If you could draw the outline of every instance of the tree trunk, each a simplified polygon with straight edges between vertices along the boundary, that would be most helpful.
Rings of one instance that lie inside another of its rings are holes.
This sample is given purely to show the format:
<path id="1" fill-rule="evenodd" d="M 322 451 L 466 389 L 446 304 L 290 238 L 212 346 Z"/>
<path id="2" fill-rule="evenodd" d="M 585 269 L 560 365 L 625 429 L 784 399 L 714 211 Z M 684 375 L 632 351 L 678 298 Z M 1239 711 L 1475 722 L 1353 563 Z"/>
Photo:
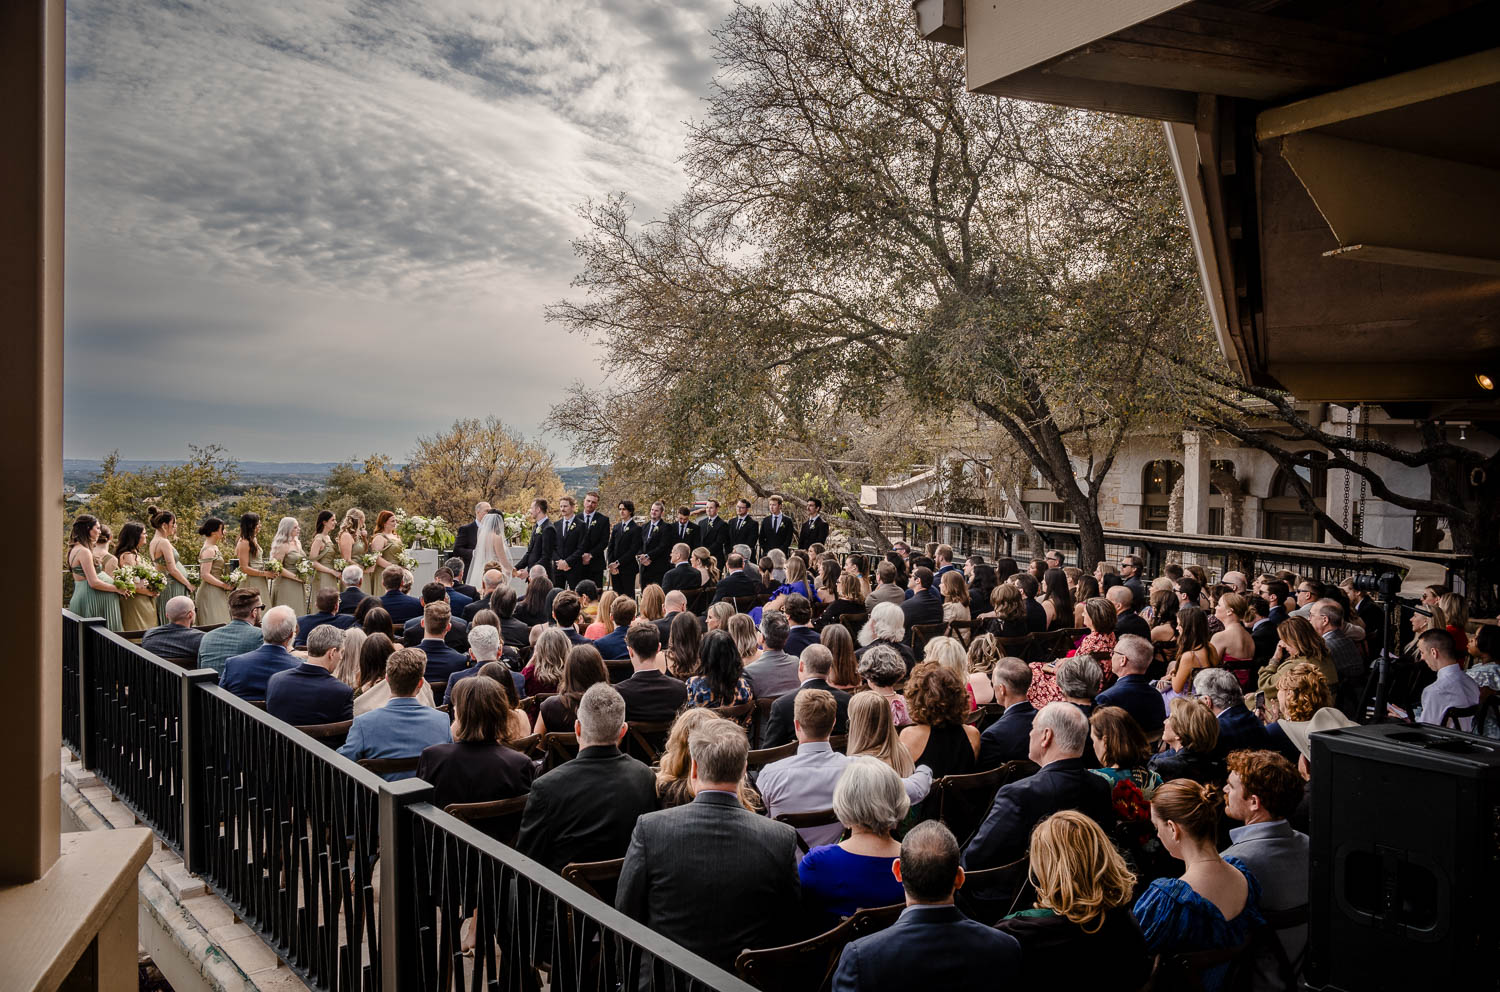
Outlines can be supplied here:
<path id="1" fill-rule="evenodd" d="M 1104 534 L 1097 507 L 1097 494 L 1084 495 L 1075 485 L 1073 492 L 1063 494 L 1065 504 L 1073 514 L 1079 527 L 1079 552 L 1077 566 L 1087 572 L 1092 572 L 1096 564 L 1105 559 Z"/>
<path id="2" fill-rule="evenodd" d="M 1039 555 L 1045 548 L 1045 542 L 1025 508 L 1019 484 L 1012 484 L 1008 492 L 1001 496 L 1009 505 L 1026 539 L 1028 547 L 1033 557 Z"/>

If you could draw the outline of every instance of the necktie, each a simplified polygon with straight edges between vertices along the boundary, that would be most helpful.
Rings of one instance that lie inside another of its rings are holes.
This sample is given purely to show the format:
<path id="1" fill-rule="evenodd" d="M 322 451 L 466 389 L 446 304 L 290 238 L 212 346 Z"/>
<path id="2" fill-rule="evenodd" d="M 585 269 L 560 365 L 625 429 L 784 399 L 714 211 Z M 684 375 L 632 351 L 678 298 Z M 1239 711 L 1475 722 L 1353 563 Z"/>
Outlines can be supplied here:
<path id="1" fill-rule="evenodd" d="M 779 524 L 780 520 L 779 515 L 773 515 L 773 532 L 779 532 Z"/>

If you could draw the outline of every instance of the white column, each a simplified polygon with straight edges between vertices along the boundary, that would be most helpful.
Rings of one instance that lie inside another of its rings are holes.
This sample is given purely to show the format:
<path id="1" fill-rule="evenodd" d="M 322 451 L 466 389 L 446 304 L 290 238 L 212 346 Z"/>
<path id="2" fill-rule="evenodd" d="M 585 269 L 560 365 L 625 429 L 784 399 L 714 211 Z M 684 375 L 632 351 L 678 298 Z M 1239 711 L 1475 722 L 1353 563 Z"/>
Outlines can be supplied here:
<path id="1" fill-rule="evenodd" d="M 1199 432 L 1190 431 L 1183 434 L 1184 453 L 1183 458 L 1184 475 L 1183 480 L 1183 532 L 1191 534 L 1206 534 L 1209 530 L 1209 478 L 1210 470 L 1209 449 Z"/>

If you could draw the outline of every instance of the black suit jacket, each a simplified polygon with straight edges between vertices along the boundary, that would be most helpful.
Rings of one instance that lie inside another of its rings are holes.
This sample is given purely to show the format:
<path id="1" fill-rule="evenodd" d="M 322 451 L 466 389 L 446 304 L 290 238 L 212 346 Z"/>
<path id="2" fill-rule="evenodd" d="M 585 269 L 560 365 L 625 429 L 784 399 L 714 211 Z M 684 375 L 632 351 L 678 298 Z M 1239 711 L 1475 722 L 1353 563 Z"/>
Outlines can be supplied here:
<path id="1" fill-rule="evenodd" d="M 720 569 L 724 569 L 729 551 L 729 525 L 720 517 L 705 517 L 697 522 L 697 545 L 707 549 L 714 557 Z"/>
<path id="2" fill-rule="evenodd" d="M 519 752 L 505 745 L 485 742 L 452 742 L 427 746 L 418 758 L 417 776 L 433 786 L 432 804 L 440 809 L 450 804 L 484 802 L 517 797 L 527 794 L 536 771 L 532 761 Z M 500 820 L 479 822 L 479 829 L 489 832 L 502 825 Z"/>
<path id="3" fill-rule="evenodd" d="M 624 857 L 639 816 L 657 810 L 655 779 L 649 767 L 612 746 L 581 747 L 576 757 L 533 781 L 515 848 L 557 872 L 571 862 L 594 862 Z"/>
<path id="4" fill-rule="evenodd" d="M 731 969 L 738 954 L 744 949 L 777 946 L 796 938 L 792 928 L 800 898 L 795 831 L 791 827 L 744 809 L 733 794 L 705 791 L 685 806 L 645 814 L 638 819 L 625 857 L 615 900 L 617 909 L 722 968 Z"/>
<path id="5" fill-rule="evenodd" d="M 905 618 L 906 640 L 912 642 L 911 630 L 914 625 L 942 623 L 943 619 L 943 605 L 941 597 L 937 594 L 935 588 L 915 593 L 911 598 L 904 601 L 901 606 Z"/>
<path id="6" fill-rule="evenodd" d="M 629 678 L 614 686 L 625 701 L 626 722 L 643 723 L 662 723 L 672 721 L 687 699 L 685 684 L 677 679 L 657 671 L 634 672 Z"/>
<path id="7" fill-rule="evenodd" d="M 344 590 L 340 595 L 338 613 L 342 615 L 352 615 L 359 604 L 368 594 L 358 587 L 351 587 Z"/>
<path id="8" fill-rule="evenodd" d="M 803 522 L 798 532 L 798 547 L 805 550 L 815 543 L 826 544 L 829 533 L 829 523 L 820 515 L 816 521 L 809 520 Z"/>
<path id="9" fill-rule="evenodd" d="M 784 552 L 789 551 L 795 534 L 795 525 L 789 514 L 783 513 L 780 518 L 780 529 L 773 529 L 775 522 L 771 515 L 761 518 L 759 540 L 761 555 L 773 548 L 778 548 Z"/>
<path id="10" fill-rule="evenodd" d="M 669 566 L 671 547 L 675 540 L 675 525 L 665 521 L 657 522 L 653 530 L 652 522 L 648 520 L 640 525 L 641 539 L 641 553 L 650 557 L 649 562 L 641 567 L 643 586 L 658 582 Z"/>
<path id="11" fill-rule="evenodd" d="M 664 592 L 670 592 L 674 590 L 692 591 L 702 587 L 702 574 L 688 562 L 682 562 L 671 568 L 662 578 L 661 585 Z"/>
<path id="12" fill-rule="evenodd" d="M 549 519 L 544 525 L 534 527 L 526 552 L 516 566 L 517 570 L 525 570 L 539 564 L 543 566 L 549 578 L 555 582 L 555 568 L 557 532 L 553 522 Z"/>
<path id="13" fill-rule="evenodd" d="M 736 545 L 744 545 L 748 547 L 752 557 L 758 558 L 757 551 L 760 531 L 758 522 L 751 514 L 747 514 L 743 517 L 735 516 L 728 521 L 728 547 L 731 552 Z"/>
<path id="14" fill-rule="evenodd" d="M 321 667 L 307 662 L 296 667 L 276 673 L 267 682 L 266 707 L 268 714 L 295 726 L 304 726 L 352 720 L 353 689 Z"/>
<path id="15" fill-rule="evenodd" d="M 470 629 L 470 622 L 458 616 L 452 616 L 450 620 L 451 628 L 443 641 L 455 651 L 462 653 L 468 651 L 468 633 Z M 417 647 L 426 636 L 422 617 L 417 617 L 407 621 L 403 626 L 402 637 L 402 645 L 406 647 Z"/>
<path id="16" fill-rule="evenodd" d="M 466 575 L 472 571 L 472 562 L 473 554 L 477 546 L 477 535 L 478 523 L 472 520 L 458 528 L 452 554 L 463 561 Z"/>
<path id="17" fill-rule="evenodd" d="M 994 987 L 996 976 L 1018 973 L 1022 959 L 1022 947 L 1013 936 L 967 918 L 954 905 L 923 905 L 908 907 L 890 928 L 852 942 L 843 949 L 832 986 L 833 992 L 910 992 L 914 989 L 974 989 Z"/>
<path id="18" fill-rule="evenodd" d="M 976 771 L 990 770 L 1008 761 L 1027 759 L 1029 755 L 1029 735 L 1037 711 L 1029 701 L 1023 700 L 1007 707 L 1000 719 L 985 729 L 981 735 L 981 747 Z"/>
<path id="19" fill-rule="evenodd" d="M 1256 624 L 1250 631 L 1255 648 L 1253 661 L 1256 672 L 1269 662 L 1279 641 L 1276 622 L 1268 619 L 1263 622 Z"/>
<path id="20" fill-rule="evenodd" d="M 612 585 L 617 591 L 634 596 L 635 578 L 640 568 L 635 556 L 641 553 L 642 541 L 642 532 L 638 523 L 633 519 L 617 522 L 611 529 L 606 551 L 608 562 L 616 564 L 617 569 L 612 575 Z"/>
<path id="21" fill-rule="evenodd" d="M 834 734 L 847 733 L 847 705 L 850 697 L 847 692 L 833 688 L 824 679 L 810 679 L 794 690 L 778 696 L 772 706 L 760 746 L 766 748 L 780 746 L 795 739 L 795 699 L 798 693 L 806 689 L 820 689 L 830 692 L 836 701 L 837 710 Z"/>
<path id="22" fill-rule="evenodd" d="M 761 590 L 759 585 L 741 570 L 725 575 L 717 584 L 713 602 L 740 597 L 746 597 L 759 595 Z"/>
<path id="23" fill-rule="evenodd" d="M 1149 641 L 1151 636 L 1151 627 L 1134 609 L 1118 614 L 1115 632 L 1117 637 L 1129 634 L 1137 635 Z"/>
<path id="24" fill-rule="evenodd" d="M 584 532 L 581 515 L 576 515 L 556 522 L 557 544 L 554 554 L 555 559 L 563 560 L 569 565 L 569 569 L 558 573 L 558 577 L 562 582 L 575 583 L 583 579 L 581 560 Z"/>
<path id="25" fill-rule="evenodd" d="M 604 571 L 606 550 L 611 538 L 610 518 L 596 511 L 588 522 L 584 524 L 584 515 L 580 513 L 577 518 L 580 534 L 577 551 L 568 559 L 575 582 L 589 577 L 598 583 Z M 582 556 L 586 553 L 592 556 L 587 564 L 583 563 Z"/>
<path id="26" fill-rule="evenodd" d="M 346 629 L 353 625 L 353 614 L 312 613 L 298 618 L 297 625 L 297 632 L 294 642 L 294 647 L 305 647 L 308 635 L 314 627 L 323 624 L 329 624 L 339 629 Z"/>

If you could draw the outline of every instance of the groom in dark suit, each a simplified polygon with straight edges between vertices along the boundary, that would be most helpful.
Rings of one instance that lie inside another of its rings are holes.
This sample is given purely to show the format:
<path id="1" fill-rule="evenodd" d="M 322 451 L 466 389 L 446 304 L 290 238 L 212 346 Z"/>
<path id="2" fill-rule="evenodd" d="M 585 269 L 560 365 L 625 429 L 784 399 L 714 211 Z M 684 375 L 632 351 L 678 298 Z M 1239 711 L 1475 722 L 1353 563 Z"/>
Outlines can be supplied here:
<path id="1" fill-rule="evenodd" d="M 720 505 L 717 500 L 709 499 L 706 515 L 697 523 L 697 545 L 707 549 L 720 569 L 724 568 L 729 548 L 729 527 L 719 515 Z"/>
<path id="2" fill-rule="evenodd" d="M 556 582 L 554 566 L 557 534 L 548 517 L 548 505 L 545 499 L 534 499 L 531 509 L 533 529 L 527 551 L 520 561 L 516 563 L 516 570 L 523 574 L 535 565 L 542 565 L 550 579 Z"/>
<path id="3" fill-rule="evenodd" d="M 739 545 L 743 545 L 748 548 L 751 556 L 755 557 L 759 534 L 759 524 L 750 514 L 751 503 L 747 500 L 742 498 L 736 502 L 736 516 L 728 523 L 728 547 L 732 548 Z"/>
<path id="4" fill-rule="evenodd" d="M 581 519 L 577 516 L 573 497 L 565 495 L 559 499 L 559 518 L 554 524 L 557 538 L 553 564 L 556 576 L 556 582 L 560 587 L 572 588 L 584 577 L 575 570 L 575 561 L 581 554 L 579 548 L 582 537 Z"/>
<path id="5" fill-rule="evenodd" d="M 464 565 L 465 575 L 473 573 L 473 557 L 477 544 L 478 522 L 491 511 L 490 503 L 482 501 L 476 504 L 473 521 L 459 527 L 452 553 L 456 557 L 460 558 Z"/>
<path id="6" fill-rule="evenodd" d="M 602 590 L 604 586 L 605 551 L 610 539 L 610 522 L 608 517 L 598 512 L 599 493 L 592 491 L 585 495 L 582 512 L 579 516 L 581 534 L 576 552 L 568 560 L 574 585 L 586 579 L 591 580 Z"/>
<path id="7" fill-rule="evenodd" d="M 632 500 L 622 500 L 618 506 L 620 518 L 611 531 L 606 551 L 612 587 L 618 594 L 634 597 L 636 593 L 636 577 L 640 567 L 636 557 L 641 553 L 642 543 L 641 528 L 634 519 L 635 508 Z"/>

